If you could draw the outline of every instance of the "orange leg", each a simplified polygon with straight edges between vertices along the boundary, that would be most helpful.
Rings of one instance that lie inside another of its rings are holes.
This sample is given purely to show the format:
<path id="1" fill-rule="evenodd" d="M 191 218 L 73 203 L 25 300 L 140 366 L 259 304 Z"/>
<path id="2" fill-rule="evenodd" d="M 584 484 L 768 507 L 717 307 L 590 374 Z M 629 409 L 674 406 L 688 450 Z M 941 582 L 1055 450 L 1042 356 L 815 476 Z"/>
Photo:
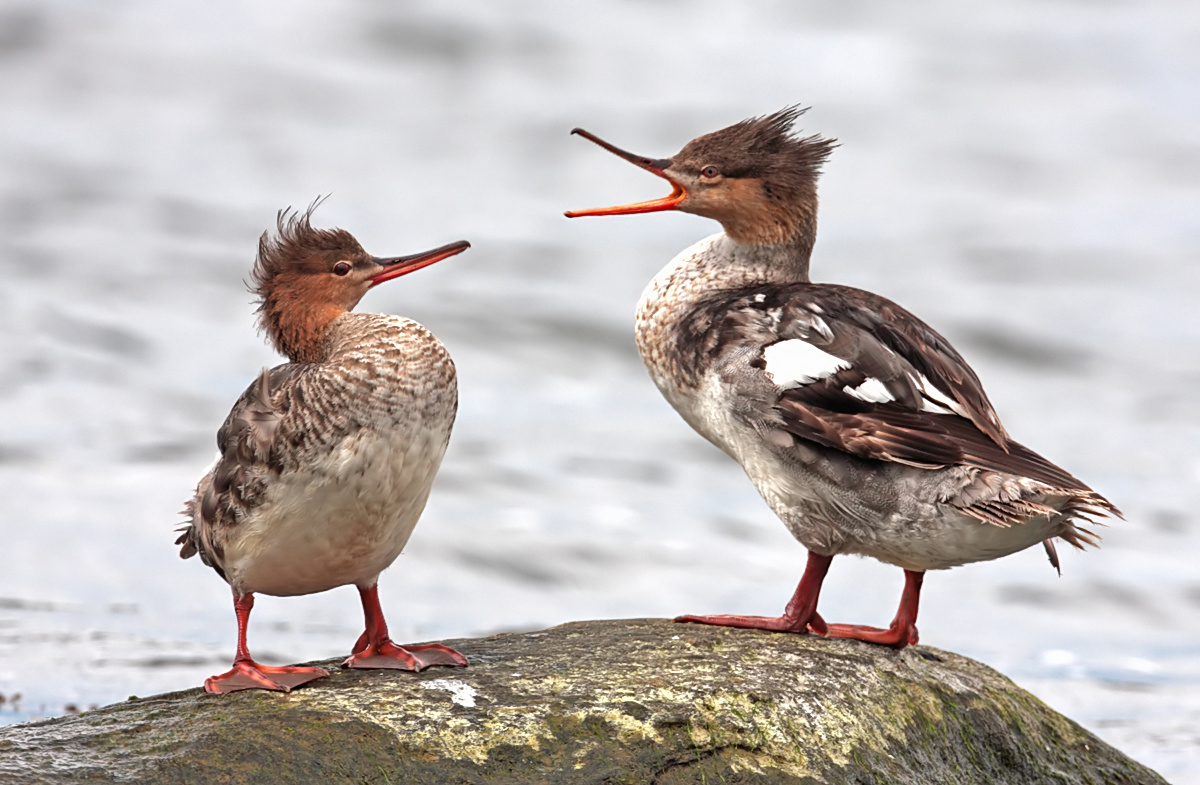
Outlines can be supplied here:
<path id="1" fill-rule="evenodd" d="M 256 663 L 251 657 L 247 649 L 246 638 L 249 615 L 254 603 L 253 593 L 233 596 L 238 625 L 238 642 L 233 668 L 225 673 L 208 678 L 205 682 L 206 692 L 213 694 L 223 694 L 248 689 L 261 689 L 287 692 L 296 687 L 313 680 L 328 676 L 329 672 L 319 667 L 295 666 L 266 666 Z"/>
<path id="2" fill-rule="evenodd" d="M 393 643 L 388 636 L 387 626 L 380 606 L 376 584 L 367 589 L 359 589 L 365 616 L 365 631 L 355 644 L 352 655 L 343 662 L 342 666 L 348 668 L 377 669 L 394 669 L 419 671 L 432 665 L 466 667 L 469 663 L 462 654 L 448 647 L 438 644 L 403 647 Z"/>
<path id="3" fill-rule="evenodd" d="M 714 615 L 704 616 L 686 615 L 675 618 L 674 622 L 686 622 L 794 633 L 814 632 L 825 635 L 827 625 L 817 612 L 817 604 L 822 584 L 832 560 L 832 556 L 823 556 L 810 551 L 805 571 L 782 617 L 772 617 L 728 615 Z"/>
<path id="4" fill-rule="evenodd" d="M 921 587 L 924 573 L 920 571 L 905 570 L 906 581 L 900 604 L 895 617 L 887 629 L 856 625 L 830 624 L 826 634 L 830 637 L 855 639 L 902 649 L 906 646 L 918 643 L 918 633 L 916 625 Z"/>

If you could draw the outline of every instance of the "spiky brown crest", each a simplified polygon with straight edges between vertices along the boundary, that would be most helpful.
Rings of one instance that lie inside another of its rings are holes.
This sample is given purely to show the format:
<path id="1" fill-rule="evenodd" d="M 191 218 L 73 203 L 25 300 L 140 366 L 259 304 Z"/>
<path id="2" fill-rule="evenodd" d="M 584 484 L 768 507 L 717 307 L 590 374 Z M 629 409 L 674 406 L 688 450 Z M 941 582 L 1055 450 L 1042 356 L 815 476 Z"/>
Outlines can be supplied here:
<path id="1" fill-rule="evenodd" d="M 793 126 L 805 109 L 793 106 L 766 116 L 748 119 L 692 140 L 671 161 L 669 173 L 691 178 L 687 188 L 691 194 L 678 208 L 720 220 L 732 239 L 745 243 L 785 243 L 797 246 L 797 260 L 807 260 L 816 237 L 817 196 L 816 183 L 824 163 L 837 143 L 817 135 L 801 137 L 794 133 Z"/>
<path id="2" fill-rule="evenodd" d="M 799 138 L 793 131 L 794 122 L 808 109 L 797 106 L 791 106 L 769 115 L 751 118 L 697 138 L 687 144 L 672 160 L 676 166 L 687 162 L 699 165 L 715 165 L 726 178 L 759 178 L 778 191 L 781 198 L 798 195 L 815 184 L 824 163 L 837 145 L 837 141 L 816 135 Z"/>
<path id="3" fill-rule="evenodd" d="M 287 208 L 277 213 L 277 234 L 273 237 L 266 231 L 261 237 L 249 288 L 258 298 L 259 326 L 278 350 L 294 361 L 309 362 L 319 359 L 325 329 L 332 320 L 354 306 L 367 288 L 366 283 L 356 289 L 350 286 L 333 287 L 323 278 L 340 260 L 358 264 L 370 258 L 351 234 L 343 229 L 316 229 L 311 224 L 311 215 L 323 200 L 317 199 L 303 213 Z"/>
<path id="4" fill-rule="evenodd" d="M 350 233 L 342 229 L 316 229 L 311 224 L 311 215 L 323 200 L 317 199 L 303 212 L 298 212 L 289 207 L 277 212 L 277 234 L 273 238 L 268 231 L 260 236 L 258 253 L 252 272 L 251 291 L 259 297 L 260 314 L 273 286 L 279 276 L 289 273 L 306 274 L 321 272 L 327 269 L 329 261 L 364 255 L 365 251 Z"/>

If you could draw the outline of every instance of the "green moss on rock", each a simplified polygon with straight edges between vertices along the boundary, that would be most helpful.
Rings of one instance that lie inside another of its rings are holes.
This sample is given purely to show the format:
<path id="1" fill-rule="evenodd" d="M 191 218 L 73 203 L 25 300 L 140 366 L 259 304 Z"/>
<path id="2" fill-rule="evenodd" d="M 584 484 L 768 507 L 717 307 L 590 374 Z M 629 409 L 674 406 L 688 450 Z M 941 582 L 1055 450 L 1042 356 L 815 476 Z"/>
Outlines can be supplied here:
<path id="1" fill-rule="evenodd" d="M 157 783 L 339 783 L 392 785 L 426 783 L 810 783 L 1162 784 L 1163 780 L 978 662 L 923 646 L 895 651 L 854 642 L 641 620 L 573 623 L 542 632 L 449 642 L 473 663 L 466 671 L 437 668 L 418 674 L 382 671 L 341 671 L 289 694 L 246 692 L 216 697 L 194 690 L 121 703 L 86 714 L 0 729 L 0 781 L 16 783 L 152 782 Z"/>

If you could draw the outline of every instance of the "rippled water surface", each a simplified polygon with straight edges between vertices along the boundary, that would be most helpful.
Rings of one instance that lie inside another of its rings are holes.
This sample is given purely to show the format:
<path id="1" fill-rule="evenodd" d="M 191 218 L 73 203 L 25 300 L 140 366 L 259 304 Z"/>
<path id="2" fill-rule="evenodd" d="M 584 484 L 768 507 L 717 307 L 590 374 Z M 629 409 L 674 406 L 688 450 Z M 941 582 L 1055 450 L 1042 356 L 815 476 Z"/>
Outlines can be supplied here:
<path id="1" fill-rule="evenodd" d="M 566 133 L 577 124 L 645 155 L 668 156 L 694 135 L 793 103 L 812 105 L 803 127 L 841 140 L 826 173 L 814 276 L 869 288 L 900 301 L 950 337 L 975 366 L 1010 431 L 1117 501 L 1130 519 L 1107 528 L 1102 551 L 1066 554 L 1058 579 L 1039 550 L 927 577 L 921 617 L 922 642 L 981 658 L 1175 783 L 1200 783 L 1200 403 L 1200 4 L 1185 2 L 788 3 L 385 3 L 85 2 L 10 0 L 0 3 L 0 494 L 0 722 L 22 721 L 198 683 L 229 664 L 236 632 L 227 586 L 195 560 L 181 562 L 172 543 L 178 508 L 213 456 L 215 431 L 236 395 L 273 356 L 256 333 L 243 280 L 274 210 L 332 192 L 316 223 L 350 228 L 371 252 L 389 256 L 466 237 L 471 252 L 370 294 L 361 308 L 417 317 L 446 342 L 459 365 L 462 403 L 457 428 L 427 512 L 406 553 L 381 581 L 383 602 L 398 641 L 541 627 L 570 619 L 706 612 L 777 613 L 790 595 L 805 558 L 736 466 L 690 431 L 653 389 L 632 347 L 632 308 L 644 284 L 677 251 L 716 228 L 700 218 L 673 214 L 567 221 L 561 210 L 662 196 L 662 183 Z M 251 630 L 251 649 L 268 663 L 343 655 L 362 628 L 353 588 L 309 598 L 259 598 Z M 826 619 L 881 623 L 890 618 L 902 583 L 898 569 L 846 557 L 835 562 L 821 605 Z"/>

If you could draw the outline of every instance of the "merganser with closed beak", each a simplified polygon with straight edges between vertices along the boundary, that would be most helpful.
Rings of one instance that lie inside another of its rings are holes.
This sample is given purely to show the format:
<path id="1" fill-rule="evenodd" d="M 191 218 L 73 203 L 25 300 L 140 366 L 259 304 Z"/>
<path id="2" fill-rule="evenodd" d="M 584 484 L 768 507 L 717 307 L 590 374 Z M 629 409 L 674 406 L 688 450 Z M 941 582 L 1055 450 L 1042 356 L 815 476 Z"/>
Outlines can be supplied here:
<path id="1" fill-rule="evenodd" d="M 852 638 L 900 648 L 917 641 L 918 603 L 924 572 L 1004 556 L 1042 542 L 1055 569 L 1059 567 L 1054 537 L 1080 548 L 1099 539 L 1082 525 L 1097 517 L 1121 515 L 1113 504 L 1062 469 L 1008 436 L 974 372 L 945 338 L 897 304 L 864 290 L 809 281 L 809 264 L 817 227 L 817 178 L 836 141 L 818 136 L 799 137 L 791 130 L 802 109 L 792 107 L 768 116 L 750 119 L 693 140 L 669 160 L 631 155 L 579 128 L 573 131 L 673 185 L 668 197 L 624 206 L 567 212 L 568 217 L 678 210 L 716 219 L 724 229 L 680 253 L 648 285 L 637 307 L 635 340 L 655 385 L 691 427 L 740 463 L 769 506 L 810 553 L 804 574 L 782 617 L 681 615 L 677 621 Z M 833 556 L 862 554 L 905 569 L 906 584 L 896 616 L 887 629 L 824 622 L 817 610 L 818 595 Z"/>
<path id="2" fill-rule="evenodd" d="M 369 255 L 347 231 L 315 229 L 309 221 L 316 203 L 304 213 L 279 212 L 276 237 L 261 236 L 251 289 L 258 295 L 260 327 L 289 362 L 263 372 L 239 399 L 216 436 L 220 455 L 214 468 L 201 479 L 184 512 L 189 519 L 178 541 L 183 559 L 196 554 L 232 586 L 239 640 L 232 670 L 205 680 L 208 693 L 223 693 L 252 688 L 286 691 L 329 673 L 320 667 L 260 665 L 251 658 L 246 645 L 247 625 L 255 593 L 283 596 L 312 594 L 352 583 L 360 591 L 367 627 L 342 667 L 420 670 L 431 665 L 467 666 L 463 655 L 443 645 L 399 646 L 390 640 L 377 593 L 377 577 L 400 555 L 424 507 L 449 439 L 457 408 L 456 370 L 445 347 L 424 326 L 403 317 L 351 312 L 370 288 L 464 251 L 470 245 L 462 240 L 415 256 L 380 258 Z"/>

